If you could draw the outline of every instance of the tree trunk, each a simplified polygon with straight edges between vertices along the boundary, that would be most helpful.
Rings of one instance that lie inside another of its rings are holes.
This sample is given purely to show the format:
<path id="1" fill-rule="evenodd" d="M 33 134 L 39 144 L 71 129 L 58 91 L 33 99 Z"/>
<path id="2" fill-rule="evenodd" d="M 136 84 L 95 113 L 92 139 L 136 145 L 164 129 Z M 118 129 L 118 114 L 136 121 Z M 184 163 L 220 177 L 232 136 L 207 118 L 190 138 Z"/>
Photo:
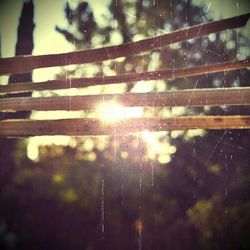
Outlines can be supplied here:
<path id="1" fill-rule="evenodd" d="M 35 25 L 33 21 L 33 15 L 34 11 L 33 2 L 32 0 L 29 2 L 24 2 L 22 11 L 21 16 L 19 22 L 17 40 L 16 46 L 15 55 L 28 55 L 32 54 L 33 46 L 34 48 L 33 39 L 33 32 Z M 1 155 L 0 158 L 0 169 L 1 167 L 0 176 L 0 186 L 4 185 L 4 183 L 8 182 L 9 177 L 13 171 L 15 164 L 13 157 L 14 151 L 16 144 L 17 140 L 6 138 L 0 140 Z M 23 74 L 15 74 L 10 76 L 9 80 L 9 84 L 14 84 L 20 82 L 32 81 L 32 77 L 31 73 L 27 73 Z M 11 113 L 0 113 L 1 119 L 10 119 L 25 118 L 29 116 L 30 112 L 25 112 L 21 112 Z M 18 94 L 14 96 L 31 96 L 31 92 L 26 93 Z"/>

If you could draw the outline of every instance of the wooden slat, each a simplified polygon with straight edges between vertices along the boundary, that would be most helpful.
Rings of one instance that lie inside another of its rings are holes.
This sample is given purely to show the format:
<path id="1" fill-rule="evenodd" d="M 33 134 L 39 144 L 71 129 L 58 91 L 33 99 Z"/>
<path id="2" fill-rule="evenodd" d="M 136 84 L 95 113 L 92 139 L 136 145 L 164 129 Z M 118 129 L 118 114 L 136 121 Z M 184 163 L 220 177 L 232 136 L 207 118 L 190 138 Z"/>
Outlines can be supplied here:
<path id="1" fill-rule="evenodd" d="M 99 120 L 91 119 L 74 119 L 52 120 L 20 120 L 0 121 L 0 136 L 21 137 L 45 135 L 70 135 L 74 136 L 93 135 L 118 135 L 123 136 L 130 133 L 140 132 L 145 130 L 152 131 L 169 131 L 176 130 L 201 129 L 250 129 L 250 116 L 193 116 L 189 117 L 154 118 L 137 118 L 111 123 L 105 123 Z"/>
<path id="2" fill-rule="evenodd" d="M 131 107 L 136 106 L 191 106 L 214 106 L 229 105 L 233 106 L 238 105 L 250 105 L 250 87 L 238 87 L 236 88 L 227 88 L 195 89 L 171 91 L 154 93 L 135 93 L 113 94 L 99 95 L 77 96 L 64 96 L 42 97 L 37 98 L 27 97 L 5 98 L 0 98 L 0 110 L 5 112 L 34 110 L 41 111 L 64 110 L 70 111 L 71 110 L 77 110 L 94 109 L 101 103 L 105 101 L 115 100 L 125 106 Z"/>
<path id="3" fill-rule="evenodd" d="M 99 62 L 105 60 L 113 59 L 121 57 L 125 57 L 139 54 L 146 51 L 151 51 L 175 43 L 185 41 L 189 39 L 196 38 L 223 30 L 236 28 L 244 26 L 250 17 L 250 13 L 243 15 L 204 24 L 205 23 L 182 29 L 169 33 L 135 42 L 113 46 L 88 50 L 78 51 L 68 53 L 34 56 L 20 56 L 12 58 L 0 58 L 0 75 L 22 73 L 30 71 L 37 68 L 78 64 Z"/>
<path id="4" fill-rule="evenodd" d="M 77 88 L 90 86 L 95 85 L 99 85 L 119 83 L 129 83 L 141 81 L 159 80 L 160 79 L 171 80 L 179 78 L 190 77 L 221 72 L 225 72 L 239 69 L 243 68 L 250 67 L 250 59 L 246 59 L 239 61 L 232 61 L 226 62 L 210 65 L 194 67 L 186 68 L 182 68 L 171 70 L 169 69 L 149 72 L 139 73 L 134 73 L 115 76 L 107 76 L 87 78 L 74 78 L 62 80 L 54 80 L 43 82 L 39 82 L 35 83 L 29 82 L 10 84 L 4 86 L 0 86 L 0 93 L 11 93 L 24 92 L 38 90 L 50 90 L 72 88 Z"/>

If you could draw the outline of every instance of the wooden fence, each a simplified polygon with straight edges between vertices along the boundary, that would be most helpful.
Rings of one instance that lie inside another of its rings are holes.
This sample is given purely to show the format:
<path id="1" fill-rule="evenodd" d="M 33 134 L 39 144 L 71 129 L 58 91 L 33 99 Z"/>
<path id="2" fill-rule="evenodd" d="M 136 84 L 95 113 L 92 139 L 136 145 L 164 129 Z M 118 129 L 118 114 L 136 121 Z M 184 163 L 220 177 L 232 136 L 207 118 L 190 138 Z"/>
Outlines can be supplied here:
<path id="1" fill-rule="evenodd" d="M 159 79 L 170 80 L 180 78 L 205 75 L 220 72 L 225 72 L 250 67 L 250 58 L 239 61 L 231 61 L 197 67 L 170 69 L 148 72 L 86 78 L 77 78 L 61 80 L 53 80 L 45 82 L 21 82 L 0 87 L 0 110 L 5 117 L 3 112 L 29 111 L 35 110 L 40 111 L 71 110 L 87 110 L 94 109 L 102 101 L 115 100 L 127 107 L 147 106 L 151 107 L 182 106 L 193 107 L 216 106 L 237 106 L 250 105 L 250 87 L 175 90 L 157 93 L 134 93 L 76 96 L 38 97 L 8 97 L 8 94 L 35 91 L 65 89 L 117 83 L 134 83 L 144 80 L 150 85 L 150 81 Z M 250 115 L 238 116 L 200 116 L 158 117 L 131 118 L 112 123 L 108 123 L 95 119 L 71 119 L 49 120 L 33 120 L 29 119 L 7 120 L 1 119 L 0 124 L 0 136 L 15 136 L 56 135 L 110 135 L 115 134 L 120 135 L 147 130 L 151 131 L 174 130 L 182 130 L 199 128 L 206 129 L 250 129 Z M 34 56 L 21 56 L 0 59 L 0 75 L 23 73 L 39 68 L 77 64 L 93 63 L 117 58 L 137 55 L 143 52 L 155 50 L 175 43 L 208 35 L 213 33 L 244 26 L 248 21 L 250 14 L 246 14 L 228 19 L 197 25 L 162 35 L 135 42 L 120 45 L 61 54 Z"/>

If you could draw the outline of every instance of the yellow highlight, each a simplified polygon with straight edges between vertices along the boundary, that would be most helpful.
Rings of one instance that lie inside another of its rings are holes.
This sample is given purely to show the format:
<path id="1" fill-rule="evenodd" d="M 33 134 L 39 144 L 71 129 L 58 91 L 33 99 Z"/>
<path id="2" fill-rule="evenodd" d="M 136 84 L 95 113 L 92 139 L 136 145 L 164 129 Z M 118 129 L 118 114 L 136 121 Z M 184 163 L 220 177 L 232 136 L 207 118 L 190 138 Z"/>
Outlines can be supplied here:
<path id="1" fill-rule="evenodd" d="M 62 195 L 62 199 L 67 202 L 74 202 L 78 200 L 79 198 L 77 194 L 74 189 L 70 188 L 69 189 L 63 192 Z"/>
<path id="2" fill-rule="evenodd" d="M 124 159 L 128 158 L 129 156 L 128 152 L 124 151 L 122 152 L 121 153 L 121 158 Z"/>
<path id="3" fill-rule="evenodd" d="M 53 182 L 57 184 L 61 183 L 62 181 L 63 183 L 64 177 L 62 174 L 55 174 L 53 177 Z"/>
<path id="4" fill-rule="evenodd" d="M 161 140 L 162 136 L 166 138 L 166 134 L 163 134 L 166 132 L 155 133 L 146 130 L 142 132 L 142 138 L 146 144 L 147 148 L 147 155 L 149 159 L 153 160 L 157 159 L 159 163 L 164 164 L 168 164 L 171 160 L 171 155 L 175 153 L 176 151 L 176 147 L 171 145 L 165 138 L 165 140 Z"/>
<path id="5" fill-rule="evenodd" d="M 137 232 L 142 232 L 143 231 L 143 227 L 142 220 L 140 219 L 136 219 L 135 224 L 135 228 Z"/>
<path id="6" fill-rule="evenodd" d="M 170 162 L 171 160 L 171 158 L 169 154 L 163 154 L 158 157 L 158 161 L 162 164 L 166 164 Z"/>
<path id="7" fill-rule="evenodd" d="M 94 161 L 96 160 L 96 154 L 93 152 L 91 152 L 87 154 L 87 158 L 88 160 L 93 162 Z"/>

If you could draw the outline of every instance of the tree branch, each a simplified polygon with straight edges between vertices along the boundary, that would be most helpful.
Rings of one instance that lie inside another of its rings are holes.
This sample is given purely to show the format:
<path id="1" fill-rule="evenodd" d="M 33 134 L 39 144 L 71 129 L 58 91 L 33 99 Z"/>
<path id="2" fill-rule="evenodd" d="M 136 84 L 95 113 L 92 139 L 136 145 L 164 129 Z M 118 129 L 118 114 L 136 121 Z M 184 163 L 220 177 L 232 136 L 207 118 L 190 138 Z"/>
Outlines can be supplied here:
<path id="1" fill-rule="evenodd" d="M 250 129 L 250 116 L 188 116 L 186 117 L 156 118 L 137 118 L 124 120 L 114 123 L 105 123 L 99 120 L 91 119 L 74 119 L 52 120 L 30 120 L 8 121 L 0 121 L 0 136 L 19 137 L 46 135 L 64 135 L 79 136 L 90 135 L 94 136 L 99 135 L 112 135 L 123 136 L 131 133 L 142 132 L 146 130 L 151 131 L 168 131 L 177 130 L 200 129 L 209 129 L 213 130 L 218 129 Z"/>
<path id="2" fill-rule="evenodd" d="M 213 106 L 218 106 L 227 105 L 231 106 L 244 105 L 250 105 L 250 87 L 239 87 L 235 88 L 224 88 L 198 89 L 194 89 L 173 91 L 153 93 L 136 93 L 114 94 L 98 95 L 76 96 L 64 96 L 42 97 L 34 98 L 30 97 L 8 98 L 4 98 L 0 99 L 0 111 L 19 111 L 34 110 L 41 111 L 64 110 L 70 111 L 73 110 L 82 110 L 95 109 L 97 105 L 106 101 L 115 100 L 127 107 L 144 106 L 162 107 L 167 106 L 185 106 L 192 107 Z"/>
<path id="3" fill-rule="evenodd" d="M 71 88 L 78 88 L 96 85 L 101 85 L 108 84 L 134 82 L 143 81 L 160 80 L 158 79 L 173 80 L 179 78 L 190 77 L 221 72 L 226 71 L 231 71 L 243 68 L 250 67 L 250 59 L 245 59 L 247 60 L 225 62 L 217 64 L 202 66 L 186 68 L 181 68 L 173 70 L 168 70 L 170 69 L 149 72 L 139 73 L 133 73 L 114 76 L 109 76 L 86 78 L 74 78 L 62 80 L 54 80 L 43 82 L 35 82 L 37 83 L 27 82 L 20 83 L 17 85 L 8 85 L 0 86 L 0 93 L 11 93 L 32 91 L 36 90 L 40 91 L 45 90 L 51 90 Z"/>
<path id="4" fill-rule="evenodd" d="M 197 38 L 206 35 L 228 29 L 238 28 L 244 26 L 250 17 L 250 13 L 243 15 L 231 18 L 204 24 L 201 24 L 186 28 L 162 35 L 145 39 L 137 42 L 133 42 L 120 45 L 94 49 L 67 53 L 47 55 L 37 56 L 22 56 L 11 58 L 0 58 L 0 75 L 15 73 L 21 73 L 30 71 L 37 68 L 77 64 L 92 63 L 121 57 L 125 57 L 139 54 L 146 51 L 150 51 L 179 42 L 185 41 L 193 38 Z"/>

